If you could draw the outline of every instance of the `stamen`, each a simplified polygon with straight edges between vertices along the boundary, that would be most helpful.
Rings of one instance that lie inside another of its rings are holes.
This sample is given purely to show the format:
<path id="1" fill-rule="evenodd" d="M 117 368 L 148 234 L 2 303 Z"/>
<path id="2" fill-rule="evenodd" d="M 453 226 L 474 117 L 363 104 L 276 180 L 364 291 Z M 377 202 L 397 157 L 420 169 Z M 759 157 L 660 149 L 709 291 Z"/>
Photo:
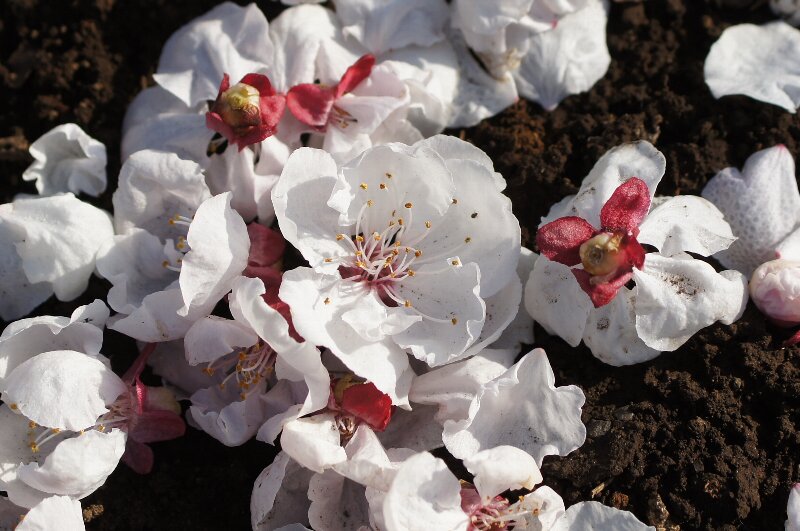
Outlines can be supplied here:
<path id="1" fill-rule="evenodd" d="M 368 189 L 368 185 L 367 184 L 362 182 L 359 186 L 360 186 L 361 189 L 366 191 Z"/>

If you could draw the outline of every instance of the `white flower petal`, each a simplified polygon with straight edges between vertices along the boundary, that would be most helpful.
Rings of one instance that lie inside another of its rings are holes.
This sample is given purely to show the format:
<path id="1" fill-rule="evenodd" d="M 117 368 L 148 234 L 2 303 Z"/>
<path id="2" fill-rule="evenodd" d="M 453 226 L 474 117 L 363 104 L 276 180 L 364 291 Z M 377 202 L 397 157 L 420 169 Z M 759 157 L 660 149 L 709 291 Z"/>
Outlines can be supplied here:
<path id="1" fill-rule="evenodd" d="M 600 227 L 600 210 L 619 186 L 632 177 L 636 177 L 644 181 L 649 189 L 651 200 L 666 168 L 666 160 L 662 153 L 647 141 L 641 140 L 612 148 L 601 157 L 583 181 L 577 195 L 569 199 L 566 198 L 552 207 L 547 216 L 542 219 L 541 225 L 564 216 L 577 216 L 583 218 L 595 227 Z"/>
<path id="2" fill-rule="evenodd" d="M 71 193 L 43 198 L 18 199 L 13 202 L 11 209 L 0 212 L 2 219 L 24 233 L 24 237 L 16 242 L 16 250 L 21 259 L 26 276 L 31 283 L 50 282 L 57 297 L 61 300 L 72 300 L 83 292 L 95 267 L 95 255 L 104 242 L 111 239 L 114 233 L 109 213 L 76 199 Z"/>
<path id="3" fill-rule="evenodd" d="M 48 282 L 31 283 L 26 276 L 23 267 L 23 262 L 16 250 L 15 243 L 25 238 L 24 227 L 15 227 L 3 220 L 0 215 L 0 269 L 0 318 L 6 321 L 11 321 L 27 314 L 53 294 L 52 284 Z M 0 211 L 11 211 L 11 204 L 0 206 Z"/>
<path id="4" fill-rule="evenodd" d="M 534 341 L 534 325 L 532 317 L 528 312 L 525 306 L 525 298 L 524 295 L 520 298 L 520 303 L 515 317 L 504 329 L 501 335 L 490 347 L 494 349 L 519 349 L 521 344 L 532 344 Z M 517 268 L 517 276 L 525 284 L 530 277 L 539 256 L 528 249 L 523 247 L 521 250 L 520 259 Z M 488 316 L 491 299 L 487 301 L 487 314 Z M 485 323 L 484 327 L 489 326 Z"/>
<path id="5" fill-rule="evenodd" d="M 304 467 L 319 473 L 347 459 L 345 451 L 340 445 L 340 435 L 334 419 L 335 415 L 331 413 L 325 413 L 306 418 L 302 418 L 290 421 L 285 424 L 281 436 L 281 446 L 286 453 Z"/>
<path id="6" fill-rule="evenodd" d="M 338 473 L 359 484 L 388 492 L 397 469 L 392 463 L 376 433 L 367 425 L 361 424 L 345 447 L 347 460 L 334 466 L 333 469 Z"/>
<path id="7" fill-rule="evenodd" d="M 394 405 L 407 405 L 407 395 L 411 380 L 411 373 L 407 354 L 390 341 L 368 343 L 349 325 L 341 320 L 341 316 L 347 307 L 348 298 L 352 299 L 351 290 L 341 282 L 338 276 L 317 274 L 308 268 L 297 268 L 284 274 L 279 297 L 290 306 L 294 324 L 299 334 L 313 344 L 326 346 L 356 374 L 372 382 L 383 392 L 390 396 Z"/>
<path id="8" fill-rule="evenodd" d="M 80 502 L 69 497 L 63 496 L 53 496 L 45 499 L 30 510 L 14 531 L 45 531 L 56 529 L 63 531 L 84 531 L 85 527 Z"/>
<path id="9" fill-rule="evenodd" d="M 441 0 L 334 0 L 336 13 L 343 25 L 343 34 L 359 41 L 373 54 L 379 55 L 385 52 L 413 45 L 427 47 L 445 38 L 442 29 L 448 18 L 449 12 L 447 4 Z"/>
<path id="10" fill-rule="evenodd" d="M 481 273 L 475 263 L 470 263 L 460 266 L 450 267 L 443 259 L 440 264 L 432 263 L 419 271 L 417 275 L 404 281 L 399 282 L 395 291 L 401 299 L 409 301 L 414 309 L 429 317 L 421 320 L 402 332 L 394 334 L 393 338 L 401 348 L 409 348 L 414 356 L 432 366 L 440 365 L 459 358 L 464 351 L 479 338 L 486 316 L 485 302 L 479 297 Z M 436 269 L 443 268 L 436 274 L 428 274 L 426 268 Z"/>
<path id="11" fill-rule="evenodd" d="M 556 531 L 559 522 L 565 513 L 565 507 L 562 498 L 554 491 L 550 487 L 542 486 L 532 492 L 524 496 L 509 509 L 513 512 L 516 511 L 523 513 L 521 521 L 518 521 L 518 525 L 523 528 L 529 527 L 533 529 Z M 573 531 L 586 531 L 582 529 L 576 529 Z"/>
<path id="12" fill-rule="evenodd" d="M 686 251 L 704 256 L 708 256 L 728 248 L 736 239 L 729 224 L 723 219 L 723 213 L 707 200 L 696 196 L 678 196 L 667 198 L 657 198 L 646 218 L 640 226 L 640 233 L 637 238 L 640 243 L 652 245 L 658 249 L 662 255 L 671 256 Z"/>
<path id="13" fill-rule="evenodd" d="M 470 404 L 486 383 L 500 376 L 512 365 L 517 353 L 516 349 L 500 350 L 487 349 L 469 359 L 435 369 L 414 378 L 409 396 L 410 400 L 415 403 L 439 405 L 439 411 L 436 418 L 440 423 L 446 420 L 462 420 L 468 417 Z"/>
<path id="14" fill-rule="evenodd" d="M 95 300 L 92 304 L 77 308 L 70 318 L 43 316 L 20 320 L 8 325 L 0 337 L 0 389 L 4 385 L 6 376 L 22 362 L 44 352 L 59 350 L 72 350 L 85 353 L 89 356 L 98 356 L 102 345 L 104 324 L 109 314 L 107 307 L 99 300 Z"/>
<path id="15" fill-rule="evenodd" d="M 585 400 L 583 392 L 575 386 L 555 387 L 554 376 L 546 355 L 542 349 L 535 349 L 525 356 L 505 373 L 494 380 L 484 385 L 471 404 L 468 419 L 461 421 L 446 421 L 443 439 L 447 448 L 455 457 L 463 459 L 482 450 L 502 445 L 511 445 L 526 451 L 541 465 L 543 458 L 548 455 L 565 455 L 582 445 L 586 436 L 586 429 L 580 419 L 581 409 Z"/>
<path id="16" fill-rule="evenodd" d="M 23 174 L 23 179 L 27 181 L 36 181 L 36 188 L 42 197 L 64 192 L 71 192 L 77 195 L 82 192 L 97 197 L 106 189 L 106 150 L 104 145 L 87 134 L 76 124 L 70 123 L 57 126 L 32 143 L 29 149 L 35 161 Z"/>
<path id="17" fill-rule="evenodd" d="M 177 279 L 177 273 L 164 267 L 164 261 L 168 260 L 163 243 L 155 236 L 142 229 L 133 227 L 125 234 L 113 237 L 98 251 L 96 266 L 99 275 L 113 283 L 108 295 L 109 304 L 115 311 L 125 314 L 130 314 L 140 307 L 146 296 L 164 289 Z"/>
<path id="18" fill-rule="evenodd" d="M 307 495 L 309 482 L 314 472 L 302 468 L 284 452 L 280 452 L 271 464 L 263 470 L 255 481 L 250 503 L 251 523 L 254 531 L 270 531 L 299 522 L 307 523 L 309 503 Z"/>
<path id="19" fill-rule="evenodd" d="M 258 391 L 251 392 L 244 401 L 240 396 L 241 391 L 233 381 L 222 390 L 218 385 L 198 391 L 191 396 L 192 405 L 190 409 L 191 419 L 204 431 L 227 446 L 238 446 L 246 442 L 253 437 L 266 419 L 266 411 Z"/>
<path id="20" fill-rule="evenodd" d="M 378 438 L 383 446 L 387 448 L 405 448 L 416 452 L 425 451 L 431 451 L 442 446 L 442 425 L 437 419 L 438 407 L 414 404 L 411 411 L 399 408 L 395 409 L 392 413 L 391 421 L 384 431 L 377 433 Z"/>
<path id="21" fill-rule="evenodd" d="M 179 29 L 168 40 L 163 49 L 159 61 L 158 72 L 153 79 L 191 107 L 206 101 L 215 99 L 224 73 L 228 73 L 234 83 L 249 73 L 265 73 L 273 53 L 273 45 L 269 35 L 269 27 L 265 15 L 253 4 L 243 7 L 230 3 L 224 3 Z"/>
<path id="22" fill-rule="evenodd" d="M 536 261 L 525 288 L 525 307 L 533 319 L 542 325 L 548 333 L 560 336 L 571 346 L 577 346 L 584 334 L 593 305 L 587 294 L 581 289 L 569 267 L 541 256 Z"/>
<path id="23" fill-rule="evenodd" d="M 383 502 L 383 515 L 386 531 L 399 531 L 425 529 L 435 529 L 441 531 L 452 531 L 465 529 L 467 522 L 467 516 L 461 508 L 460 484 L 441 459 L 435 458 L 430 453 L 420 453 L 406 460 L 401 466 Z"/>
<path id="24" fill-rule="evenodd" d="M 136 227 L 141 227 L 164 241 L 169 238 L 175 241 L 186 234 L 186 228 L 169 223 L 176 216 L 192 217 L 201 203 L 211 197 L 201 168 L 196 162 L 180 159 L 176 154 L 149 150 L 145 150 L 133 154 L 124 163 L 120 171 L 119 185 L 112 198 L 114 207 L 116 229 L 121 235 Z"/>
<path id="25" fill-rule="evenodd" d="M 281 314 L 267 304 L 263 299 L 266 289 L 262 280 L 257 278 L 239 277 L 232 282 L 232 291 L 229 298 L 231 312 L 237 322 L 250 328 L 258 337 L 262 339 L 280 354 L 283 351 L 294 348 L 298 345 L 297 341 L 290 337 L 288 324 Z"/>
<path id="26" fill-rule="evenodd" d="M 657 357 L 662 352 L 646 345 L 639 336 L 636 326 L 636 318 L 633 291 L 623 287 L 611 302 L 590 312 L 588 321 L 583 336 L 583 340 L 594 356 L 605 363 L 616 366 L 621 366 L 644 362 Z"/>
<path id="27" fill-rule="evenodd" d="M 308 497 L 311 503 L 308 516 L 313 529 L 320 531 L 359 531 L 369 527 L 370 519 L 368 505 L 364 495 L 365 487 L 329 469 L 321 474 L 314 474 L 309 483 Z"/>
<path id="28" fill-rule="evenodd" d="M 475 262 L 479 267 L 481 275 L 481 296 L 485 298 L 495 294 L 508 283 L 514 274 L 519 260 L 521 235 L 519 223 L 513 213 L 510 200 L 500 193 L 491 193 L 495 180 L 495 174 L 479 163 L 469 160 L 446 160 L 448 168 L 454 176 L 457 188 L 457 203 L 453 204 L 441 220 L 433 225 L 425 241 L 426 248 L 430 246 L 428 240 L 434 240 L 437 249 L 447 250 L 452 249 L 448 254 L 457 254 L 463 263 Z"/>
<path id="29" fill-rule="evenodd" d="M 47 495 L 23 483 L 19 478 L 18 473 L 19 467 L 24 463 L 35 461 L 39 462 L 43 461 L 49 451 L 52 451 L 52 447 L 46 447 L 39 453 L 33 453 L 30 447 L 29 430 L 29 420 L 23 415 L 14 412 L 4 403 L 0 408 L 0 489 L 6 492 L 12 502 L 20 506 L 29 508 L 40 502 Z"/>
<path id="30" fill-rule="evenodd" d="M 272 199 L 281 232 L 288 242 L 295 246 L 312 265 L 323 261 L 324 258 L 342 255 L 346 250 L 336 242 L 336 232 L 338 224 L 339 213 L 326 205 L 337 180 L 338 169 L 332 157 L 324 151 L 308 148 L 301 148 L 291 154 L 280 177 L 272 192 Z"/>
<path id="31" fill-rule="evenodd" d="M 184 341 L 186 357 L 191 365 L 196 365 L 208 363 L 233 352 L 238 349 L 250 347 L 258 341 L 259 337 L 252 329 L 245 324 L 215 316 L 208 316 L 195 322 L 187 332 Z"/>
<path id="32" fill-rule="evenodd" d="M 496 496 L 507 490 L 513 490 L 522 489 L 533 490 L 536 485 L 544 479 L 535 461 L 531 455 L 521 449 L 511 446 L 499 446 L 494 448 L 486 449 L 464 459 L 464 464 L 467 469 L 474 477 L 474 484 L 484 503 L 488 503 Z"/>
<path id="33" fill-rule="evenodd" d="M 792 488 L 787 506 L 787 512 L 788 518 L 785 525 L 785 531 L 800 531 L 800 483 L 796 483 Z"/>
<path id="34" fill-rule="evenodd" d="M 179 311 L 179 315 L 184 316 L 207 314 L 213 307 L 231 288 L 231 282 L 240 275 L 247 265 L 250 245 L 250 241 L 244 221 L 231 207 L 231 193 L 225 193 L 211 198 L 201 204 L 189 228 L 187 240 L 191 250 L 184 256 L 179 279 L 184 305 Z"/>
<path id="35" fill-rule="evenodd" d="M 91 430 L 79 436 L 59 442 L 51 454 L 47 456 L 41 465 L 35 462 L 21 465 L 18 472 L 20 479 L 29 485 L 44 492 L 69 496 L 80 499 L 90 494 L 103 485 L 107 477 L 113 472 L 124 452 L 127 437 L 125 433 L 116 428 L 107 433 Z"/>
<path id="36" fill-rule="evenodd" d="M 178 310 L 183 307 L 183 299 L 176 281 L 163 291 L 159 291 L 146 296 L 143 300 L 141 306 L 135 309 L 130 315 L 119 318 L 121 314 L 113 317 L 108 327 L 140 341 L 147 342 L 160 342 L 183 338 L 194 321 L 192 318 L 183 317 L 178 314 Z"/>
<path id="37" fill-rule="evenodd" d="M 610 63 L 610 57 L 606 43 L 607 3 L 600 0 L 593 0 L 584 8 L 562 18 L 553 30 L 536 34 L 531 37 L 529 50 L 523 58 L 519 69 L 514 75 L 520 94 L 524 97 L 538 102 L 547 110 L 552 110 L 567 96 L 587 91 L 600 79 L 604 76 Z"/>
<path id="38" fill-rule="evenodd" d="M 97 418 L 108 411 L 107 406 L 128 389 L 120 379 L 99 360 L 78 352 L 64 350 L 42 353 L 20 364 L 9 374 L 4 385 L 2 396 L 4 402 L 16 405 L 20 412 L 41 426 L 76 431 L 95 425 Z"/>
<path id="39" fill-rule="evenodd" d="M 633 294 L 635 299 L 633 303 L 636 315 L 636 328 L 640 337 L 650 348 L 671 352 L 687 341 L 694 333 L 718 320 L 725 324 L 730 324 L 739 318 L 744 310 L 748 299 L 747 282 L 742 274 L 732 270 L 717 273 L 710 264 L 687 257 L 667 257 L 654 253 L 648 253 L 643 270 L 634 269 L 635 288 Z"/>
<path id="40" fill-rule="evenodd" d="M 516 335 L 531 339 L 528 343 L 532 343 L 533 321 L 521 305 L 522 299 L 522 284 L 515 274 L 505 288 L 485 299 L 486 309 L 486 318 L 479 337 L 464 353 L 464 358 L 478 353 L 491 345 L 495 348 L 502 348 L 494 344 L 504 333 L 521 311 L 526 319 L 522 319 L 519 324 L 520 330 Z M 511 336 L 516 334 L 510 333 L 507 340 L 510 344 L 509 348 L 519 347 L 520 342 Z M 525 329 L 529 330 L 526 335 Z"/>
<path id="41" fill-rule="evenodd" d="M 727 28 L 712 46 L 706 59 L 704 67 L 705 80 L 715 98 L 733 94 L 742 94 L 758 100 L 779 106 L 790 112 L 795 112 L 800 102 L 800 31 L 780 20 L 763 25 L 741 24 Z"/>
<path id="42" fill-rule="evenodd" d="M 645 525 L 630 512 L 616 509 L 593 501 L 577 503 L 570 507 L 559 522 L 553 527 L 553 531 L 573 531 L 592 529 L 613 529 L 617 531 L 655 531 L 655 527 Z"/>
<path id="43" fill-rule="evenodd" d="M 728 249 L 720 252 L 715 257 L 726 267 L 736 269 L 748 276 L 763 262 L 774 259 L 777 246 L 785 238 L 800 224 L 800 194 L 795 176 L 795 166 L 792 156 L 785 146 L 780 145 L 753 153 L 747 160 L 741 172 L 735 168 L 725 168 L 709 181 L 703 190 L 702 196 L 713 203 L 724 215 L 737 239 Z"/>

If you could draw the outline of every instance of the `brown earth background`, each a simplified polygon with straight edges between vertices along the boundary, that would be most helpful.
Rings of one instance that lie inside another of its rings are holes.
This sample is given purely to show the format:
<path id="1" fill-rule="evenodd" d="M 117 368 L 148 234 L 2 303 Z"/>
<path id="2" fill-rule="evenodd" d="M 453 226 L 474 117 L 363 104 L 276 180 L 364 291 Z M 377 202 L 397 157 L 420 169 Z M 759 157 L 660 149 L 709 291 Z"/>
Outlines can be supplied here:
<path id="1" fill-rule="evenodd" d="M 782 530 L 789 488 L 800 479 L 800 349 L 779 347 L 791 332 L 770 326 L 752 306 L 734 326 L 711 326 L 676 351 L 634 367 L 613 368 L 596 361 L 585 347 L 574 349 L 537 327 L 536 345 L 547 349 L 559 385 L 577 384 L 587 395 L 583 418 L 589 433 L 586 445 L 565 458 L 549 458 L 544 467 L 545 481 L 570 503 L 591 499 L 632 511 L 646 523 L 667 529 Z M 531 246 L 538 221 L 554 201 L 577 191 L 580 182 L 603 152 L 618 144 L 642 138 L 652 141 L 667 157 L 667 172 L 657 191 L 661 195 L 698 194 L 709 179 L 724 166 L 740 166 L 752 152 L 783 142 L 796 157 L 800 151 L 800 118 L 777 107 L 737 96 L 714 100 L 703 81 L 703 62 L 711 45 L 727 26 L 744 22 L 762 23 L 774 18 L 763 1 L 737 0 L 738 8 L 726 7 L 717 0 L 647 0 L 612 4 L 607 39 L 613 61 L 608 73 L 589 93 L 569 98 L 551 114 L 524 100 L 473 129 L 453 131 L 486 151 L 509 182 L 507 192 L 523 227 L 523 243 Z M 119 168 L 120 129 L 126 106 L 141 89 L 151 84 L 161 47 L 172 31 L 216 5 L 214 0 L 37 0 L 2 0 L 0 10 L 0 201 L 9 202 L 16 193 L 36 193 L 20 176 L 31 160 L 27 145 L 57 124 L 74 121 L 109 148 L 109 191 L 92 202 L 109 210 Z M 192 429 L 183 439 L 155 445 L 156 465 L 152 475 L 138 476 L 122 464 L 101 489 L 83 501 L 88 530 L 248 530 L 251 483 L 276 452 L 258 441 L 231 449 Z M 75 306 L 105 296 L 108 285 L 94 278 L 88 292 L 75 302 L 50 301 L 37 310 L 39 314 L 68 315 Z M 104 351 L 123 370 L 136 351 L 132 341 L 108 331 Z M 276 2 L 258 2 L 271 19 L 283 8 Z"/>

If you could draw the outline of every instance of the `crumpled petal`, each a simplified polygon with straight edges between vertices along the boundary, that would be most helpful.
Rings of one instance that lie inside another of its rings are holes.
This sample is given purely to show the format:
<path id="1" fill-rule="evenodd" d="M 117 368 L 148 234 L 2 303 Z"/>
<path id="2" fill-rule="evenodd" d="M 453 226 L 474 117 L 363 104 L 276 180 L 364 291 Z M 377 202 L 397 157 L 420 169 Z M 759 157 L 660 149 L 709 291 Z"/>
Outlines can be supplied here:
<path id="1" fill-rule="evenodd" d="M 326 469 L 346 460 L 347 456 L 344 449 L 340 445 L 340 435 L 334 419 L 335 415 L 331 413 L 325 413 L 306 418 L 292 420 L 284 424 L 281 436 L 281 446 L 286 453 L 303 466 L 320 474 Z"/>
<path id="2" fill-rule="evenodd" d="M 727 28 L 712 46 L 706 59 L 704 67 L 704 78 L 715 98 L 735 94 L 742 94 L 763 102 L 774 104 L 794 114 L 800 104 L 800 31 L 782 21 L 776 21 L 764 25 L 742 24 Z"/>
<path id="3" fill-rule="evenodd" d="M 726 267 L 736 269 L 748 276 L 762 263 L 776 258 L 775 251 L 780 242 L 790 234 L 800 223 L 800 194 L 795 176 L 795 165 L 791 154 L 785 146 L 779 145 L 751 154 L 741 171 L 733 167 L 724 169 L 708 182 L 702 192 L 702 196 L 714 204 L 723 214 L 737 239 L 728 249 L 718 252 L 715 257 Z"/>
<path id="4" fill-rule="evenodd" d="M 34 462 L 21 465 L 18 472 L 20 479 L 27 484 L 41 491 L 54 494 L 66 495 L 80 499 L 90 494 L 103 485 L 108 476 L 114 471 L 125 450 L 126 434 L 117 428 L 105 433 L 91 430 L 81 435 L 60 442 L 51 454 L 47 456 L 42 464 Z"/>
<path id="5" fill-rule="evenodd" d="M 23 227 L 16 228 L 10 224 L 3 221 L 0 215 L 0 248 L 4 251 L 0 253 L 0 318 L 6 321 L 11 321 L 27 314 L 53 294 L 53 289 L 50 282 L 31 283 L 25 275 L 22 258 L 16 253 L 15 244 L 26 236 Z M 0 210 L 8 210 L 11 206 L 3 206 Z"/>
<path id="6" fill-rule="evenodd" d="M 640 226 L 638 242 L 656 247 L 662 255 L 671 256 L 684 252 L 690 252 L 706 257 L 729 248 L 736 239 L 728 219 L 723 217 L 723 213 L 709 201 L 700 197 L 687 195 L 668 198 L 656 198 L 650 213 Z"/>
<path id="7" fill-rule="evenodd" d="M 180 316 L 177 311 L 182 308 L 184 303 L 182 295 L 176 281 L 163 290 L 155 292 L 147 296 L 142 300 L 142 304 L 129 315 L 117 314 L 110 319 L 109 328 L 143 342 L 160 342 L 183 338 L 194 321 L 193 318 Z"/>
<path id="8" fill-rule="evenodd" d="M 488 503 L 496 496 L 507 490 L 515 490 L 522 489 L 533 490 L 536 484 L 542 481 L 543 477 L 533 457 L 526 452 L 513 446 L 497 446 L 477 453 L 464 459 L 464 464 L 467 469 L 474 477 L 474 484 L 484 503 Z"/>
<path id="9" fill-rule="evenodd" d="M 569 267 L 540 256 L 536 261 L 525 288 L 525 307 L 533 319 L 544 327 L 547 332 L 559 336 L 571 346 L 575 347 L 580 343 L 587 325 L 587 320 L 593 308 L 592 302 L 588 296 L 581 288 Z"/>
<path id="10" fill-rule="evenodd" d="M 35 160 L 23 174 L 23 179 L 27 181 L 36 181 L 36 188 L 42 197 L 64 192 L 71 192 L 76 195 L 83 193 L 96 197 L 106 190 L 106 150 L 104 145 L 87 134 L 76 124 L 70 123 L 60 125 L 49 131 L 32 143 L 29 149 Z"/>
<path id="11" fill-rule="evenodd" d="M 464 459 L 482 450 L 502 445 L 511 445 L 526 451 L 533 456 L 539 466 L 546 455 L 565 455 L 581 446 L 586 438 L 586 430 L 580 418 L 585 396 L 577 386 L 554 386 L 555 379 L 544 350 L 534 349 L 502 375 L 484 385 L 470 406 L 468 419 L 460 421 L 445 421 L 443 438 L 448 451 L 456 457 Z"/>
<path id="12" fill-rule="evenodd" d="M 191 250 L 184 256 L 179 279 L 184 305 L 178 312 L 181 316 L 208 314 L 213 307 L 231 288 L 231 282 L 246 268 L 249 253 L 250 241 L 244 221 L 231 207 L 231 193 L 224 193 L 207 200 L 200 206 L 189 228 L 187 240 Z"/>
<path id="13" fill-rule="evenodd" d="M 633 291 L 623 287 L 611 302 L 590 312 L 588 321 L 583 336 L 583 340 L 594 356 L 605 363 L 616 366 L 628 365 L 647 361 L 658 356 L 660 351 L 646 345 L 639 336 L 636 326 L 636 318 Z"/>
<path id="14" fill-rule="evenodd" d="M 430 453 L 420 453 L 408 459 L 401 465 L 383 502 L 383 515 L 386 531 L 403 531 L 411 529 L 435 529 L 439 531 L 453 531 L 465 529 L 467 522 L 467 515 L 461 510 L 460 484 L 441 459 L 435 458 Z"/>
<path id="15" fill-rule="evenodd" d="M 245 324 L 215 316 L 208 316 L 195 322 L 187 332 L 184 338 L 186 357 L 191 365 L 206 364 L 231 353 L 238 348 L 246 348 L 255 344 L 259 338 L 253 330 Z"/>
<path id="16" fill-rule="evenodd" d="M 649 253 L 643 270 L 634 269 L 636 328 L 639 336 L 649 347 L 664 351 L 675 350 L 699 330 L 719 320 L 724 324 L 730 324 L 738 319 L 744 311 L 748 297 L 747 282 L 745 277 L 737 271 L 729 270 L 717 273 L 712 266 L 699 260 L 692 259 L 687 255 L 672 257 L 666 257 L 656 253 Z"/>
<path id="17" fill-rule="evenodd" d="M 365 487 L 329 469 L 321 474 L 314 474 L 309 483 L 308 497 L 311 503 L 309 510 L 309 520 L 314 529 L 320 531 L 336 531 L 369 529 L 370 519 L 369 508 L 364 493 Z"/>
<path id="18" fill-rule="evenodd" d="M 61 531 L 85 531 L 84 522 L 80 502 L 67 496 L 52 496 L 43 500 L 31 509 L 14 529 L 18 531 L 48 531 L 54 529 Z"/>
<path id="19" fill-rule="evenodd" d="M 192 404 L 189 411 L 192 420 L 204 431 L 227 446 L 238 446 L 245 443 L 254 436 L 266 419 L 266 410 L 258 391 L 251 392 L 243 401 L 240 396 L 241 390 L 232 382 L 223 389 L 217 385 L 195 392 L 191 397 Z"/>
<path id="20" fill-rule="evenodd" d="M 16 251 L 22 260 L 22 266 L 30 283 L 49 282 L 56 296 L 61 300 L 71 300 L 82 294 L 95 267 L 95 256 L 100 247 L 115 234 L 108 213 L 78 199 L 69 193 L 44 198 L 23 198 L 15 200 L 9 209 L 0 209 L 0 220 L 11 225 L 23 235 L 15 244 Z M 5 249 L 3 253 L 9 253 L 11 249 Z"/>
<path id="21" fill-rule="evenodd" d="M 611 60 L 606 43 L 607 2 L 600 0 L 593 0 L 585 7 L 560 19 L 554 29 L 533 35 L 530 40 L 530 47 L 514 77 L 521 96 L 539 103 L 547 110 L 552 110 L 567 96 L 587 91 L 607 72 Z"/>
<path id="22" fill-rule="evenodd" d="M 94 425 L 99 417 L 108 411 L 108 406 L 121 394 L 127 391 L 127 385 L 99 360 L 75 351 L 60 350 L 42 353 L 18 365 L 8 376 L 2 390 L 3 401 L 16 407 L 21 413 L 41 426 L 78 431 Z"/>
<path id="23" fill-rule="evenodd" d="M 613 508 L 594 501 L 581 502 L 571 506 L 551 530 L 556 531 L 561 531 L 597 529 L 612 529 L 616 531 L 655 531 L 655 527 L 645 525 L 630 512 Z"/>

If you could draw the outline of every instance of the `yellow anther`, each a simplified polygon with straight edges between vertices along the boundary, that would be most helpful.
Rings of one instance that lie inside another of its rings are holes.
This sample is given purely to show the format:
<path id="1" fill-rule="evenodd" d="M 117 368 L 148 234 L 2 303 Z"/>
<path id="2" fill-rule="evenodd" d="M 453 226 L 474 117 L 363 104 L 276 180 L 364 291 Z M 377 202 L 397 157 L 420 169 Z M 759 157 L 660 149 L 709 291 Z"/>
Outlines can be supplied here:
<path id="1" fill-rule="evenodd" d="M 415 254 L 415 257 L 419 257 L 423 254 L 422 253 L 420 250 L 416 250 L 414 254 Z"/>
<path id="2" fill-rule="evenodd" d="M 325 303 L 323 304 L 327 304 L 326 305 L 331 303 L 331 299 L 327 297 L 326 297 L 323 302 Z"/>
<path id="3" fill-rule="evenodd" d="M 101 432 L 105 432 L 106 428 L 105 425 L 101 425 L 103 424 L 99 425 L 97 429 Z"/>
<path id="4" fill-rule="evenodd" d="M 15 411 L 18 410 L 18 404 L 16 403 L 12 403 L 9 405 L 10 409 L 11 409 Z"/>
<path id="5" fill-rule="evenodd" d="M 52 428 L 51 431 L 52 433 L 56 434 L 60 433 L 61 430 L 58 428 Z"/>
<path id="6" fill-rule="evenodd" d="M 361 251 L 356 251 L 355 256 L 357 257 L 361 257 L 363 256 L 363 252 Z"/>
<path id="7" fill-rule="evenodd" d="M 367 184 L 362 182 L 360 185 L 360 187 L 362 190 L 366 190 L 368 189 L 368 185 Z"/>
<path id="8" fill-rule="evenodd" d="M 407 272 L 407 275 L 413 277 L 415 275 L 415 271 L 409 269 Z"/>
<path id="9" fill-rule="evenodd" d="M 466 237 L 464 241 L 466 242 L 464 243 L 470 243 L 471 241 L 471 237 Z"/>
<path id="10" fill-rule="evenodd" d="M 402 218 L 398 218 L 398 225 L 403 226 L 404 224 L 404 222 Z"/>
<path id="11" fill-rule="evenodd" d="M 357 261 L 356 264 L 356 266 L 362 268 L 366 268 L 366 266 L 365 262 L 361 261 Z"/>
<path id="12" fill-rule="evenodd" d="M 367 205 L 368 207 L 372 207 L 374 205 L 374 201 L 370 199 L 370 200 L 367 201 Z"/>
<path id="13" fill-rule="evenodd" d="M 356 236 L 356 241 L 359 242 L 364 242 L 364 240 L 363 236 L 359 235 Z"/>
<path id="14" fill-rule="evenodd" d="M 407 309 L 408 308 L 412 307 L 412 304 L 410 300 L 405 300 L 404 305 Z"/>
<path id="15" fill-rule="evenodd" d="M 179 243 L 175 245 L 178 250 L 181 250 L 185 248 L 185 244 L 181 243 Z"/>
<path id="16" fill-rule="evenodd" d="M 432 225 L 433 224 L 429 221 L 425 221 L 425 227 L 428 229 L 430 229 Z"/>
<path id="17" fill-rule="evenodd" d="M 394 245 L 397 249 L 398 248 L 402 245 L 401 244 L 398 240 L 397 243 L 396 241 Z"/>
<path id="18" fill-rule="evenodd" d="M 414 206 L 413 205 L 411 202 L 408 202 L 404 204 L 404 206 L 405 208 L 410 209 Z"/>
<path id="19" fill-rule="evenodd" d="M 325 258 L 324 261 L 326 263 L 331 263 L 333 262 L 333 258 Z"/>
<path id="20" fill-rule="evenodd" d="M 344 234 L 337 234 L 336 239 L 338 241 L 344 240 L 345 236 Z"/>
<path id="21" fill-rule="evenodd" d="M 451 261 L 451 265 L 456 266 L 460 265 L 460 261 L 456 259 Z"/>
<path id="22" fill-rule="evenodd" d="M 35 453 L 39 452 L 39 445 L 34 442 L 33 442 L 29 445 L 32 452 Z"/>
<path id="23" fill-rule="evenodd" d="M 393 177 L 394 176 L 390 173 L 389 172 L 385 173 L 385 175 L 388 179 L 392 179 Z"/>
<path id="24" fill-rule="evenodd" d="M 238 359 L 239 361 L 243 361 L 246 360 L 247 356 L 246 352 L 242 351 L 238 353 Z"/>
<path id="25" fill-rule="evenodd" d="M 215 372 L 213 368 L 207 367 L 206 367 L 202 369 L 202 372 L 209 376 L 213 376 L 214 372 Z"/>
<path id="26" fill-rule="evenodd" d="M 374 232 L 373 235 L 373 237 L 375 241 L 379 241 L 382 239 L 380 234 L 378 232 Z"/>
<path id="27" fill-rule="evenodd" d="M 34 429 L 37 427 L 37 423 L 33 421 L 29 421 L 28 425 L 29 429 Z"/>
<path id="28" fill-rule="evenodd" d="M 452 199 L 452 204 L 457 204 L 458 202 L 459 201 L 455 198 Z"/>
<path id="29" fill-rule="evenodd" d="M 385 190 L 387 187 L 384 183 L 380 183 L 379 187 L 381 190 Z"/>
<path id="30" fill-rule="evenodd" d="M 163 262 L 162 260 L 162 267 L 166 268 L 167 267 L 169 266 L 169 262 L 168 260 L 164 260 Z"/>
<path id="31" fill-rule="evenodd" d="M 457 318 L 452 318 L 451 321 L 452 324 L 455 325 L 458 323 L 458 322 Z"/>

